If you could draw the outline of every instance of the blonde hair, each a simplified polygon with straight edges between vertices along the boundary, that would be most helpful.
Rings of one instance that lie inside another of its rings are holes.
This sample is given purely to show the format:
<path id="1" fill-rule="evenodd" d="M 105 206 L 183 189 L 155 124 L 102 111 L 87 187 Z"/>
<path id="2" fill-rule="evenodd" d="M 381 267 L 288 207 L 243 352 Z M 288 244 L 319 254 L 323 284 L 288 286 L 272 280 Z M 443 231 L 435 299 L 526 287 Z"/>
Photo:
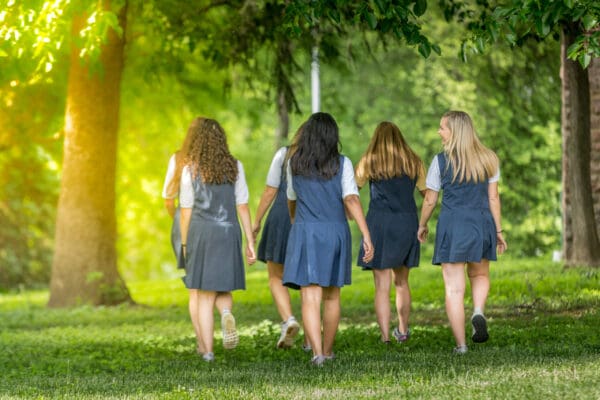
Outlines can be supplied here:
<path id="1" fill-rule="evenodd" d="M 412 150 L 405 140 L 399 128 L 394 124 L 390 122 L 384 121 L 377 126 L 365 153 L 361 158 L 356 169 L 356 176 L 359 186 L 363 186 L 368 180 L 378 180 L 389 179 L 405 175 L 413 179 L 424 174 L 424 168 L 423 163 L 419 156 Z"/>
<path id="2" fill-rule="evenodd" d="M 477 135 L 470 117 L 467 113 L 460 111 L 448 111 L 442 116 L 442 120 L 446 120 L 447 126 L 451 133 L 449 138 L 444 145 L 444 149 L 448 162 L 447 167 L 452 166 L 453 172 L 453 177 L 452 182 L 458 179 L 458 183 L 466 181 L 483 182 L 496 174 L 499 166 L 499 161 L 496 154 L 481 143 Z"/>
<path id="3" fill-rule="evenodd" d="M 203 182 L 209 184 L 215 184 L 234 183 L 238 175 L 237 160 L 230 154 L 227 144 L 225 132 L 218 122 L 212 119 L 197 117 L 191 124 L 188 130 L 188 137 L 185 142 L 182 151 L 184 159 L 183 163 L 189 166 L 192 177 L 201 177 Z"/>

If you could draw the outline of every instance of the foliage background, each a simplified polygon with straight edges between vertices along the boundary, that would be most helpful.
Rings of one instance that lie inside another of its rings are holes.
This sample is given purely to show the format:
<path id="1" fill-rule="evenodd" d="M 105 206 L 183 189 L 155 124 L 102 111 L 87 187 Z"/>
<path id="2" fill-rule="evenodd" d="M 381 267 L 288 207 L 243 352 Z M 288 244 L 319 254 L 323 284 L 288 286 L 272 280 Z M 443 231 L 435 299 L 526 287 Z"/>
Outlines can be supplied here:
<path id="1" fill-rule="evenodd" d="M 383 119 L 395 122 L 427 165 L 441 148 L 437 132 L 440 115 L 448 109 L 463 109 L 471 114 L 484 143 L 499 153 L 502 164 L 501 192 L 503 204 L 503 217 L 512 255 L 525 256 L 546 254 L 560 247 L 560 172 L 561 168 L 559 46 L 557 41 L 529 42 L 520 50 L 499 46 L 484 56 L 473 54 L 465 64 L 458 57 L 464 32 L 459 24 L 448 25 L 433 3 L 425 16 L 424 33 L 442 48 L 442 55 L 423 59 L 416 50 L 380 40 L 378 36 L 357 32 L 337 42 L 338 57 L 323 58 L 321 66 L 322 110 L 332 113 L 340 125 L 343 150 L 355 163 L 365 149 L 375 125 Z M 126 66 L 123 78 L 118 162 L 117 197 L 119 268 L 127 281 L 171 278 L 177 275 L 169 242 L 170 221 L 160 196 L 168 159 L 182 142 L 189 121 L 198 114 L 214 117 L 224 125 L 233 154 L 244 162 L 251 195 L 251 208 L 255 210 L 273 152 L 277 115 L 271 81 L 262 75 L 249 84 L 245 67 L 218 66 L 206 58 L 209 42 L 189 44 L 184 37 L 164 37 L 168 20 L 152 3 L 132 3 L 127 30 Z M 24 65 L 0 50 L 6 68 L 0 79 L 0 123 L 3 127 L 0 140 L 0 287 L 45 285 L 48 281 L 53 246 L 54 220 L 61 168 L 67 57 L 66 45 L 54 51 L 55 67 L 36 82 L 16 80 L 11 72 L 35 69 L 37 65 Z M 299 68 L 292 75 L 300 112 L 291 116 L 291 134 L 310 113 L 310 64 L 308 56 L 298 49 Z M 269 52 L 263 49 L 254 56 L 270 65 Z M 429 261 L 430 246 L 424 246 L 423 264 Z M 366 207 L 369 195 L 364 189 L 362 199 Z"/>

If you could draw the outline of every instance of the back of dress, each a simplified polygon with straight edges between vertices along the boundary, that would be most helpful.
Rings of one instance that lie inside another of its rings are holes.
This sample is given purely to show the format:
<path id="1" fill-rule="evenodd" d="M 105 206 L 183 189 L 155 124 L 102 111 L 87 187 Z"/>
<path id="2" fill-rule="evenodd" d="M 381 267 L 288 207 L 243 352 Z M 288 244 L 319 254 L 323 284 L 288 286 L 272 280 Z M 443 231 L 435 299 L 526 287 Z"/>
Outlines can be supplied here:
<path id="1" fill-rule="evenodd" d="M 230 291 L 238 289 L 245 289 L 245 282 L 243 258 L 241 253 L 242 243 L 241 231 L 237 216 L 234 184 L 204 184 L 199 177 L 193 181 L 194 195 L 194 201 L 188 234 L 186 272 L 184 280 L 186 287 L 191 288 L 214 291 Z"/>

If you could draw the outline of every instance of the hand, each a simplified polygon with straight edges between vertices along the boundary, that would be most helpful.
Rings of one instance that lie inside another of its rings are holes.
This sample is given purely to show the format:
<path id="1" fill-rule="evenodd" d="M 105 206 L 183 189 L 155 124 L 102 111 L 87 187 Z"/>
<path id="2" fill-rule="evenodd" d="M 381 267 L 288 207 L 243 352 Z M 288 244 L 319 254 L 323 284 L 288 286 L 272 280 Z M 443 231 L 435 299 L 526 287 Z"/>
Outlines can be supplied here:
<path id="1" fill-rule="evenodd" d="M 373 246 L 369 237 L 365 238 L 363 238 L 362 247 L 363 245 L 364 253 L 363 260 L 365 263 L 369 263 L 373 259 L 374 255 L 374 250 Z"/>
<path id="2" fill-rule="evenodd" d="M 260 231 L 261 227 L 261 225 L 260 221 L 255 221 L 254 225 L 253 223 L 252 231 L 254 240 L 256 240 L 257 236 Z"/>
<path id="3" fill-rule="evenodd" d="M 424 243 L 428 240 L 427 239 L 429 231 L 427 226 L 425 226 L 419 225 L 418 231 L 417 233 L 417 237 L 419 241 L 419 242 Z"/>
<path id="4" fill-rule="evenodd" d="M 256 261 L 256 256 L 254 248 L 254 243 L 248 243 L 246 247 L 246 255 L 247 263 L 250 265 L 254 264 Z"/>
<path id="5" fill-rule="evenodd" d="M 500 254 L 504 253 L 507 249 L 507 243 L 505 239 L 503 237 L 503 233 L 501 232 L 497 232 L 497 252 Z"/>

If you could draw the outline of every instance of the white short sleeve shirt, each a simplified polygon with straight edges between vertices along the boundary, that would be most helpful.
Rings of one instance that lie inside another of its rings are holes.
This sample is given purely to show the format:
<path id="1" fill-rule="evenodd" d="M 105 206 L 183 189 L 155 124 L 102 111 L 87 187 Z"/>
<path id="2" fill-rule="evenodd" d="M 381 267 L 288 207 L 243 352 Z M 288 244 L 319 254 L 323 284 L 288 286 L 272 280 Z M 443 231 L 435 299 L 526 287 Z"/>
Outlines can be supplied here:
<path id="1" fill-rule="evenodd" d="M 437 192 L 441 191 L 441 176 L 438 159 L 438 154 L 433 159 L 431 163 L 427 174 L 426 183 L 427 188 Z M 500 169 L 498 166 L 498 170 L 495 175 L 488 180 L 489 183 L 498 182 L 500 178 Z"/>
<path id="2" fill-rule="evenodd" d="M 182 172 L 180 188 L 180 208 L 192 208 L 194 203 L 194 191 L 192 183 L 192 177 L 188 166 L 184 166 Z M 246 181 L 243 164 L 237 159 L 238 173 L 234 186 L 236 205 L 247 204 L 249 197 L 249 193 Z"/>
<path id="3" fill-rule="evenodd" d="M 163 186 L 162 197 L 165 199 L 172 199 L 176 198 L 176 195 L 170 196 L 168 196 L 167 191 L 168 186 L 171 181 L 173 178 L 175 173 L 176 165 L 175 154 L 173 154 L 170 158 L 168 165 L 168 167 Z"/>
<path id="4" fill-rule="evenodd" d="M 343 198 L 344 198 L 350 195 L 357 195 L 359 194 L 357 185 L 355 179 L 353 166 L 351 160 L 344 155 L 342 165 L 342 194 Z M 287 195 L 288 199 L 293 201 L 297 199 L 296 193 L 293 188 L 291 167 L 288 162 L 288 164 L 286 168 L 288 184 L 287 189 Z"/>
<path id="5" fill-rule="evenodd" d="M 276 152 L 274 156 L 267 175 L 266 185 L 277 189 L 280 185 L 281 181 L 282 168 L 285 158 L 287 151 L 287 147 L 282 147 Z"/>

